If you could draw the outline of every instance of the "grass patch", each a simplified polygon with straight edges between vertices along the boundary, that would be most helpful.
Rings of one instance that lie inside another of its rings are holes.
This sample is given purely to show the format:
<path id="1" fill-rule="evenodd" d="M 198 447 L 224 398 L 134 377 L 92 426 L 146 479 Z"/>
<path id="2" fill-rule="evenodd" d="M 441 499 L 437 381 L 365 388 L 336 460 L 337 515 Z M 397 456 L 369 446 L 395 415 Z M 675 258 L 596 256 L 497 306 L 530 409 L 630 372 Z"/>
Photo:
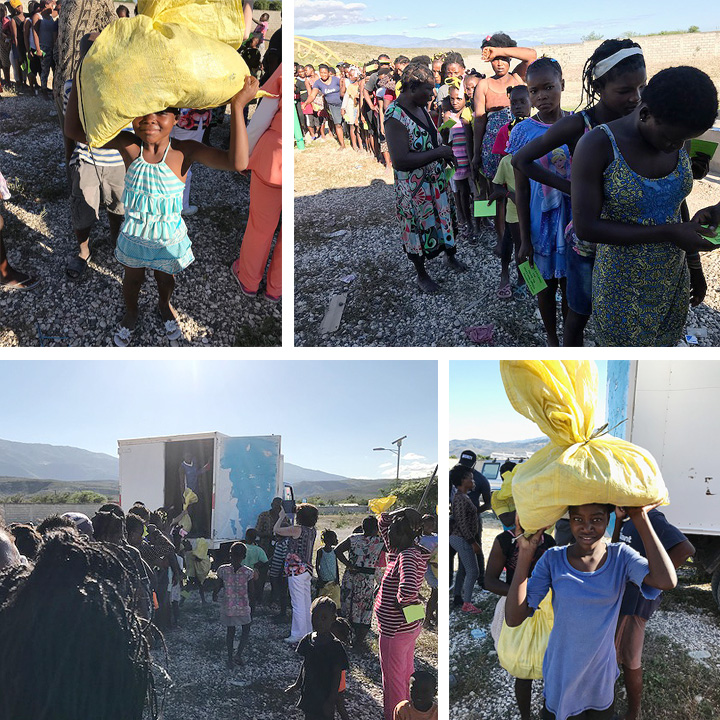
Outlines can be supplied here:
<path id="1" fill-rule="evenodd" d="M 276 347 L 282 344 L 282 331 L 281 320 L 274 316 L 265 316 L 258 327 L 244 325 L 236 332 L 235 341 L 235 346 L 244 347 Z"/>

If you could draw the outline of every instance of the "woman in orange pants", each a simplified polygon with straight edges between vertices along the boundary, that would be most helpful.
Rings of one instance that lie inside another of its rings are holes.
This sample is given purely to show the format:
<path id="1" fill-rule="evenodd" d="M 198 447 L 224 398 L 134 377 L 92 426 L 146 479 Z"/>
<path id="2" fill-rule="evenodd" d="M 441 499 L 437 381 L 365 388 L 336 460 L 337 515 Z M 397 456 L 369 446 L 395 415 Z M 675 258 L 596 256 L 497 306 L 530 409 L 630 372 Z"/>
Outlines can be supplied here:
<path id="1" fill-rule="evenodd" d="M 238 258 L 233 264 L 231 270 L 243 293 L 248 296 L 255 297 L 264 273 L 276 228 L 278 229 L 278 237 L 268 273 L 264 298 L 273 302 L 279 301 L 282 293 L 282 244 L 280 219 L 281 215 L 282 154 L 281 147 L 282 104 L 281 91 L 281 64 L 261 88 L 279 97 L 278 108 L 268 127 L 258 140 L 251 154 L 248 168 L 252 171 L 250 187 L 250 200 L 249 215 Z M 271 101 L 268 97 L 261 102 Z"/>

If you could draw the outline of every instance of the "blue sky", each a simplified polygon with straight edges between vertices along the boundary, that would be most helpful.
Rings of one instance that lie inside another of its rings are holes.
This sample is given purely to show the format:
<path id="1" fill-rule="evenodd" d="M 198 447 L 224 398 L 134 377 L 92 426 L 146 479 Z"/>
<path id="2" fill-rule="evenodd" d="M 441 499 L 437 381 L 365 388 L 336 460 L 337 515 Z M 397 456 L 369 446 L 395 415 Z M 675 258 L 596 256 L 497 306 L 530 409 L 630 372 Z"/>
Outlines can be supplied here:
<path id="1" fill-rule="evenodd" d="M 0 439 L 66 445 L 117 455 L 117 439 L 214 431 L 237 436 L 280 434 L 285 462 L 350 477 L 395 478 L 396 459 L 390 452 L 372 452 L 375 446 L 391 447 L 392 440 L 407 434 L 402 450 L 401 477 L 419 476 L 433 469 L 437 460 L 437 366 L 436 362 L 248 361 L 5 361 L 1 364 L 4 393 Z"/>
<path id="2" fill-rule="evenodd" d="M 368 36 L 368 44 L 373 35 L 406 35 L 413 37 L 443 38 L 469 36 L 485 36 L 501 29 L 519 41 L 535 44 L 544 42 L 548 44 L 578 42 L 582 36 L 593 31 L 610 38 L 625 32 L 644 33 L 678 29 L 696 25 L 703 31 L 720 29 L 720 4 L 715 0 L 698 0 L 685 9 L 670 0 L 642 0 L 632 3 L 622 0 L 606 0 L 602 3 L 579 3 L 575 0 L 555 0 L 549 3 L 523 1 L 512 3 L 479 3 L 462 0 L 445 6 L 431 0 L 418 0 L 389 3 L 378 0 L 364 0 L 360 2 L 345 2 L 341 0 L 295 0 L 295 34 L 329 38 L 339 35 L 352 34 Z"/>
<path id="3" fill-rule="evenodd" d="M 500 442 L 535 438 L 542 436 L 536 425 L 523 417 L 513 409 L 505 393 L 499 369 L 499 363 L 494 361 L 450 361 L 450 411 L 449 415 L 450 429 L 450 439 L 462 439 L 479 438 Z M 605 420 L 605 406 L 606 362 L 600 360 L 597 364 L 599 379 L 598 408 L 596 414 L 597 425 L 601 425 Z"/>

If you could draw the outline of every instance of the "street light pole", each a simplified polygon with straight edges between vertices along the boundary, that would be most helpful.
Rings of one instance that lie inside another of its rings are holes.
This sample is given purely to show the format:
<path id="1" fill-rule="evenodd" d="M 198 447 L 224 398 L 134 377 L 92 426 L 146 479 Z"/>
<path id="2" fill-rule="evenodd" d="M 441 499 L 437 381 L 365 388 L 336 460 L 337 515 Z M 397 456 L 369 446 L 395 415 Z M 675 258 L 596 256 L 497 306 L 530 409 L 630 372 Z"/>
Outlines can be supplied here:
<path id="1" fill-rule="evenodd" d="M 390 443 L 397 446 L 396 450 L 391 448 L 377 447 L 372 449 L 375 451 L 380 451 L 385 450 L 393 453 L 397 455 L 396 478 L 396 484 L 399 483 L 399 473 L 400 463 L 401 449 L 403 440 L 407 438 L 407 436 L 403 436 Z"/>

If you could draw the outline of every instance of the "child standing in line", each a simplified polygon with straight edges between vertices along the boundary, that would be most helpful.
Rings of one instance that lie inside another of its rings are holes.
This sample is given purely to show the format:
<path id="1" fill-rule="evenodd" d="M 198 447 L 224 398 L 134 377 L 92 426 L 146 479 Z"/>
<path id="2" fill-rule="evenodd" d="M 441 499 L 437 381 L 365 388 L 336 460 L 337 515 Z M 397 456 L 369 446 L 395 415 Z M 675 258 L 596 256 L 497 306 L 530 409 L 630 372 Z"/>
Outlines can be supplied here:
<path id="1" fill-rule="evenodd" d="M 217 602 L 219 594 L 222 590 L 222 602 L 220 615 L 221 623 L 227 627 L 226 641 L 228 658 L 228 668 L 235 664 L 244 666 L 243 652 L 248 642 L 251 624 L 251 612 L 248 593 L 248 585 L 251 580 L 257 577 L 257 573 L 244 565 L 247 551 L 245 544 L 241 542 L 234 542 L 230 549 L 230 564 L 226 564 L 219 567 L 217 572 L 219 584 L 213 592 L 213 601 Z M 234 640 L 237 625 L 242 627 L 242 635 L 233 659 L 233 652 Z"/>
<path id="2" fill-rule="evenodd" d="M 515 166 L 516 202 L 521 240 L 519 255 L 520 262 L 527 260 L 536 265 L 548 286 L 537 294 L 539 308 L 549 346 L 559 346 L 556 322 L 556 292 L 559 284 L 561 289 L 563 318 L 568 314 L 565 290 L 565 229 L 570 219 L 570 199 L 558 190 L 530 179 Z M 508 144 L 507 152 L 513 155 L 535 138 L 542 135 L 556 122 L 568 114 L 560 108 L 560 104 L 564 83 L 560 64 L 552 58 L 542 57 L 529 66 L 526 77 L 529 96 L 532 104 L 538 111 L 536 115 L 516 125 Z M 550 171 L 566 179 L 570 177 L 570 157 L 568 147 L 564 145 L 546 154 L 541 161 Z"/>
<path id="3" fill-rule="evenodd" d="M 581 112 L 562 118 L 550 127 L 546 133 L 527 144 L 515 154 L 513 161 L 521 172 L 531 179 L 557 189 L 566 195 L 570 195 L 571 181 L 552 172 L 539 162 L 543 156 L 566 144 L 572 156 L 581 137 L 598 125 L 618 119 L 634 111 L 640 101 L 640 95 L 647 82 L 644 56 L 639 45 L 628 39 L 623 40 L 609 39 L 603 42 L 586 62 L 583 73 L 583 94 L 588 103 Z M 566 230 L 566 267 L 568 311 L 563 328 L 563 346 L 582 346 L 584 329 L 592 312 L 592 279 L 596 248 L 595 244 L 577 239 L 571 221 Z"/>
<path id="4" fill-rule="evenodd" d="M 263 587 L 260 585 L 259 578 L 260 569 L 268 564 L 267 554 L 258 544 L 258 536 L 256 528 L 247 528 L 245 535 L 246 556 L 244 563 L 245 565 L 255 571 L 257 576 L 250 583 L 250 603 L 252 615 L 254 613 L 257 602 L 262 599 L 262 595 Z"/>
<path id="5" fill-rule="evenodd" d="M 337 558 L 335 554 L 335 548 L 338 543 L 337 535 L 333 530 L 325 529 L 321 534 L 322 547 L 318 549 L 316 556 L 317 581 L 316 588 L 318 594 L 322 587 L 328 583 L 333 582 L 339 584 L 339 571 Z"/>
<path id="6" fill-rule="evenodd" d="M 515 512 L 511 511 L 498 516 L 504 527 L 509 528 L 496 536 L 488 560 L 485 577 L 485 589 L 500 596 L 494 615 L 493 626 L 501 628 L 505 612 L 506 597 L 510 589 L 517 564 L 519 548 L 515 538 L 524 531 L 518 526 Z M 530 720 L 531 712 L 532 679 L 516 678 L 514 685 L 516 699 L 521 720 Z M 543 534 L 528 571 L 531 575 L 536 563 L 547 549 L 556 545 L 555 540 L 549 534 Z M 492 633 L 497 648 L 499 637 Z M 505 581 L 499 579 L 504 569 Z"/>
<path id="7" fill-rule="evenodd" d="M 510 99 L 510 108 L 514 120 L 499 129 L 492 152 L 501 156 L 497 172 L 492 179 L 493 191 L 487 200 L 505 199 L 505 214 L 503 218 L 504 227 L 499 252 L 501 259 L 501 277 L 497 294 L 500 299 L 509 299 L 513 296 L 510 284 L 509 267 L 513 253 L 517 259 L 521 241 L 515 197 L 515 179 L 512 164 L 513 156 L 507 153 L 506 149 L 511 130 L 523 120 L 529 117 L 531 112 L 531 104 L 526 84 L 508 87 L 507 93 Z M 523 276 L 518 271 L 518 289 L 527 292 Z"/>
<path id="8" fill-rule="evenodd" d="M 437 682 L 434 676 L 428 671 L 421 670 L 413 673 L 410 679 L 410 700 L 404 700 L 395 707 L 393 714 L 393 720 L 438 720 L 438 706 L 434 700 L 437 690 Z"/>
<path id="9" fill-rule="evenodd" d="M 545 703 L 542 716 L 544 720 L 566 720 L 591 714 L 593 720 L 611 720 L 614 716 L 614 687 L 619 673 L 614 642 L 615 631 L 626 583 L 633 582 L 647 599 L 658 597 L 658 590 L 669 590 L 676 586 L 677 579 L 674 567 L 648 520 L 648 513 L 654 506 L 624 508 L 636 527 L 647 552 L 647 559 L 623 543 L 606 544 L 603 537 L 615 506 L 599 504 L 585 504 L 569 508 L 570 529 L 575 541 L 573 545 L 551 548 L 543 554 L 528 581 L 531 563 L 543 538 L 543 529 L 528 539 L 523 535 L 517 537 L 518 555 L 514 576 L 507 595 L 505 618 L 509 627 L 517 627 L 536 610 L 551 588 L 554 621 L 543 663 L 544 693 Z"/>
<path id="10" fill-rule="evenodd" d="M 337 615 L 335 603 L 329 597 L 321 597 L 314 600 L 311 607 L 311 613 L 313 632 L 306 634 L 298 645 L 296 651 L 303 659 L 301 671 L 295 683 L 286 689 L 287 694 L 300 688 L 301 694 L 297 707 L 304 711 L 305 720 L 333 720 L 343 672 L 349 669 L 347 655 L 342 643 L 333 636 L 332 631 Z"/>
<path id="11" fill-rule="evenodd" d="M 471 174 L 472 150 L 472 114 L 466 106 L 465 95 L 462 89 L 462 81 L 458 78 L 452 78 L 456 83 L 449 86 L 448 96 L 443 105 L 447 102 L 449 106 L 449 119 L 455 123 L 449 129 L 447 143 L 451 146 L 456 162 L 456 168 L 452 178 L 452 182 L 458 217 L 459 237 L 467 241 L 475 240 L 478 232 L 472 210 Z"/>
<path id="12" fill-rule="evenodd" d="M 242 109 L 254 98 L 259 86 L 258 79 L 248 76 L 242 89 L 231 100 L 232 119 L 229 151 L 224 151 L 192 141 L 171 141 L 170 134 L 179 116 L 178 108 L 167 108 L 133 119 L 134 133 L 122 131 L 103 147 L 119 151 L 127 169 L 123 199 L 126 211 L 115 251 L 116 258 L 124 267 L 123 292 L 126 311 L 113 336 L 115 345 L 125 347 L 129 346 L 138 318 L 138 299 L 147 268 L 153 270 L 158 287 L 158 308 L 168 340 L 175 341 L 182 337 L 175 310 L 170 302 L 175 285 L 175 276 L 194 261 L 186 226 L 181 216 L 186 177 L 193 161 L 217 170 L 242 171 L 248 166 L 248 140 Z M 64 129 L 66 136 L 79 142 L 88 142 L 78 112 L 77 84 L 74 84 L 69 97 Z"/>

